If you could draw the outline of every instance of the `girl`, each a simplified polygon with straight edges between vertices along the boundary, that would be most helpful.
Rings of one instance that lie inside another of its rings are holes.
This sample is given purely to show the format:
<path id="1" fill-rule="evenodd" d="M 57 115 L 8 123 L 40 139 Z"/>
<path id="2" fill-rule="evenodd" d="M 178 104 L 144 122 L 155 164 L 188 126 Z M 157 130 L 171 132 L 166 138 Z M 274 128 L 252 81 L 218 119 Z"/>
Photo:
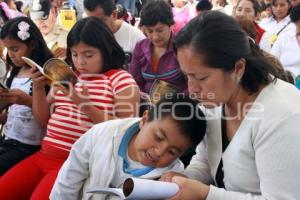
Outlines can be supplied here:
<path id="1" fill-rule="evenodd" d="M 5 47 L 7 48 L 7 63 L 10 68 L 10 75 L 7 80 L 8 90 L 0 89 L 0 95 L 1 101 L 9 102 L 11 104 L 7 118 L 4 134 L 5 138 L 0 145 L 0 176 L 17 163 L 40 149 L 40 143 L 45 134 L 45 130 L 40 127 L 32 113 L 32 81 L 30 78 L 30 67 L 23 62 L 21 58 L 23 56 L 29 57 L 36 62 L 41 65 L 47 60 L 52 57 L 52 55 L 45 42 L 39 30 L 32 21 L 32 20 L 26 17 L 19 17 L 10 20 L 4 25 L 1 31 L 1 38 Z M 2 113 L 2 119 L 6 118 L 6 113 Z M 3 120 L 1 124 L 6 123 Z M 44 90 L 45 87 L 40 87 Z"/>
<path id="2" fill-rule="evenodd" d="M 121 117 L 136 116 L 136 108 L 139 102 L 139 91 L 137 86 L 132 77 L 125 71 L 120 68 L 122 68 L 125 56 L 122 49 L 115 40 L 113 35 L 105 24 L 95 17 L 83 19 L 77 22 L 70 32 L 67 39 L 67 57 L 71 65 L 78 76 L 79 81 L 73 87 L 71 84 L 69 90 L 52 87 L 48 97 L 43 89 L 46 79 L 37 72 L 33 72 L 32 76 L 33 80 L 33 112 L 42 128 L 47 126 L 47 133 L 43 141 L 41 150 L 21 163 L 6 174 L 0 180 L 0 186 L 2 191 L 0 195 L 0 199 L 49 199 L 49 194 L 58 172 L 62 164 L 68 156 L 73 143 L 93 125 L 108 120 Z M 17 176 L 20 181 L 16 182 L 14 181 Z M 54 112 L 50 113 L 50 106 Z"/>
<path id="3" fill-rule="evenodd" d="M 294 31 L 295 28 L 290 19 L 289 14 L 291 6 L 290 0 L 272 0 L 272 7 L 271 5 L 272 12 L 272 16 L 263 19 L 259 24 L 260 27 L 266 31 L 271 33 L 272 34 L 269 38 L 269 42 L 272 47 L 273 45 L 277 39 L 277 38 L 281 33 L 286 32 Z"/>

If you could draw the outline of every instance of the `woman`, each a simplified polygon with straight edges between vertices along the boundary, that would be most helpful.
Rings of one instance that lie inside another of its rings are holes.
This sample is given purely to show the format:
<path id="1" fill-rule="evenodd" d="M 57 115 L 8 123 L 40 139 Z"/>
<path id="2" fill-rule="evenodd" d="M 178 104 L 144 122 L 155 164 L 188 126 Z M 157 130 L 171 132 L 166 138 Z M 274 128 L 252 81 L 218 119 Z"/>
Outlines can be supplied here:
<path id="1" fill-rule="evenodd" d="M 300 193 L 299 188 L 300 176 L 298 172 L 300 164 L 300 127 L 299 123 L 300 117 L 300 93 L 294 86 L 281 80 L 277 79 L 272 67 L 255 47 L 234 19 L 218 12 L 210 12 L 193 20 L 178 34 L 175 42 L 179 62 L 182 70 L 188 77 L 189 90 L 208 110 L 207 114 L 208 126 L 206 137 L 197 147 L 197 153 L 185 171 L 185 175 L 198 181 L 188 179 L 170 174 L 164 175 L 163 180 L 172 181 L 179 185 L 180 190 L 171 200 L 200 200 L 205 199 L 209 200 L 258 199 L 285 199 L 294 200 L 299 199 Z"/>
<path id="2" fill-rule="evenodd" d="M 284 32 L 293 31 L 295 27 L 294 26 L 291 22 L 289 15 L 290 10 L 291 6 L 290 0 L 272 0 L 272 7 L 271 5 L 272 13 L 273 15 L 267 18 L 265 18 L 259 23 L 260 27 L 269 32 L 273 34 L 269 37 L 269 42 L 271 46 L 274 44 L 280 34 Z"/>
<path id="3" fill-rule="evenodd" d="M 259 26 L 256 22 L 259 16 L 260 6 L 259 2 L 256 0 L 239 0 L 236 7 L 234 14 L 234 17 L 238 20 L 250 20 L 254 24 L 256 32 L 255 42 L 264 50 L 268 52 L 272 49 L 268 41 L 269 36 L 270 38 L 270 33 L 267 32 Z"/>
<path id="4" fill-rule="evenodd" d="M 170 85 L 173 85 L 168 88 L 176 87 L 177 92 L 187 92 L 187 85 L 186 80 L 180 70 L 173 46 L 172 42 L 174 38 L 174 35 L 171 30 L 171 27 L 174 23 L 171 7 L 167 3 L 162 0 L 155 0 L 147 3 L 143 8 L 141 12 L 141 18 L 140 25 L 144 27 L 147 38 L 138 42 L 133 52 L 132 60 L 128 71 L 132 74 L 142 91 L 154 96 L 150 89 L 153 87 L 154 82 L 161 81 L 166 82 Z M 163 94 L 162 92 L 157 94 L 158 100 Z"/>
<path id="5" fill-rule="evenodd" d="M 292 9 L 290 16 L 291 20 L 296 26 L 296 30 L 292 32 L 284 33 L 278 37 L 277 41 L 274 45 L 271 51 L 271 53 L 279 59 L 283 65 L 285 69 L 290 71 L 296 76 L 300 75 L 300 55 L 299 57 L 300 51 L 300 5 L 299 5 Z"/>

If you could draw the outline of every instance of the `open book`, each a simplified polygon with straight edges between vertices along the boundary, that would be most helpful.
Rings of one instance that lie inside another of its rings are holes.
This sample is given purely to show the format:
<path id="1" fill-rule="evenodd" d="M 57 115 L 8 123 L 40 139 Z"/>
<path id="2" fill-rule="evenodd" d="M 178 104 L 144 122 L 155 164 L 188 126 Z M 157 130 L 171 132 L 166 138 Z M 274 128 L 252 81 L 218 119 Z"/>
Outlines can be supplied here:
<path id="1" fill-rule="evenodd" d="M 25 63 L 32 67 L 36 67 L 40 72 L 43 75 L 48 79 L 49 79 L 51 83 L 62 83 L 63 86 L 70 84 L 74 85 L 77 81 L 78 79 L 76 75 L 71 69 L 64 61 L 57 58 L 52 58 L 45 62 L 45 63 L 42 67 L 35 62 L 29 58 L 25 57 L 22 57 Z"/>
<path id="2" fill-rule="evenodd" d="M 146 199 L 144 200 L 155 199 L 165 199 L 169 198 L 173 196 L 178 192 L 179 188 L 177 184 L 173 183 L 144 179 L 134 178 L 127 178 L 123 184 L 123 188 L 98 188 L 90 189 L 86 192 L 91 193 L 97 193 L 117 196 L 121 199 L 130 199 L 141 200 Z"/>

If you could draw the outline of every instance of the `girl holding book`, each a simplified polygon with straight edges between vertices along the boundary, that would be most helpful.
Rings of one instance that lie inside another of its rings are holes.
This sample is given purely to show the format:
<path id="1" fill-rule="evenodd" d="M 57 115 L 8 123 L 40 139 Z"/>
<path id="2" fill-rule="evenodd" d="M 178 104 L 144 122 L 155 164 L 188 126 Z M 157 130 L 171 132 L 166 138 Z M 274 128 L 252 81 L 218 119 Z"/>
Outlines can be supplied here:
<path id="1" fill-rule="evenodd" d="M 46 78 L 36 71 L 32 71 L 33 85 L 33 112 L 42 127 L 47 127 L 47 133 L 43 140 L 41 150 L 19 164 L 1 178 L 0 183 L 1 190 L 0 199 L 49 199 L 49 194 L 58 172 L 61 166 L 68 156 L 70 150 L 74 142 L 90 128 L 97 123 L 116 118 L 135 116 L 137 112 L 136 108 L 139 102 L 139 91 L 137 86 L 131 75 L 122 69 L 125 58 L 124 52 L 115 40 L 113 35 L 106 25 L 96 18 L 92 17 L 83 19 L 77 22 L 71 30 L 67 38 L 67 58 L 78 77 L 78 82 L 74 85 L 70 85 L 68 90 L 59 86 L 55 86 L 51 87 L 51 91 L 47 97 L 43 89 L 46 82 Z M 19 181 L 15 182 L 17 176 Z"/>
<path id="2" fill-rule="evenodd" d="M 0 177 L 9 169 L 22 160 L 40 149 L 41 141 L 46 132 L 38 123 L 32 112 L 32 82 L 30 68 L 21 58 L 25 56 L 30 58 L 40 65 L 43 65 L 45 61 L 52 57 L 52 54 L 48 48 L 39 30 L 32 21 L 32 20 L 26 17 L 19 17 L 10 20 L 1 28 L 1 39 L 4 45 L 7 49 L 7 64 L 10 68 L 10 74 L 6 83 L 9 89 L 0 88 L 0 93 L 1 103 L 9 104 L 9 112 L 2 112 L 1 117 L 1 124 L 6 124 L 4 128 L 4 139 L 0 144 Z M 40 88 L 45 92 L 45 85 Z"/>

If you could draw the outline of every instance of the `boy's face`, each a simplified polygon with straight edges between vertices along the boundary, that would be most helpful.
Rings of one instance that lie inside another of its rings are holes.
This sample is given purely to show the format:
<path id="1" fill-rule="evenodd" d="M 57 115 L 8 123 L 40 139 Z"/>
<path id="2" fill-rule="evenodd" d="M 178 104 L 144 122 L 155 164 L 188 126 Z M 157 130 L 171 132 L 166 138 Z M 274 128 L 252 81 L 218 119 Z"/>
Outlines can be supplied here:
<path id="1" fill-rule="evenodd" d="M 189 139 L 181 133 L 181 131 L 176 123 L 169 116 L 161 120 L 154 120 L 150 122 L 146 122 L 145 114 L 141 123 L 141 127 L 140 132 L 136 136 L 133 143 L 134 148 L 133 146 L 135 157 L 141 164 L 158 168 L 163 167 L 170 165 L 173 161 L 179 157 L 190 147 L 191 143 Z"/>

